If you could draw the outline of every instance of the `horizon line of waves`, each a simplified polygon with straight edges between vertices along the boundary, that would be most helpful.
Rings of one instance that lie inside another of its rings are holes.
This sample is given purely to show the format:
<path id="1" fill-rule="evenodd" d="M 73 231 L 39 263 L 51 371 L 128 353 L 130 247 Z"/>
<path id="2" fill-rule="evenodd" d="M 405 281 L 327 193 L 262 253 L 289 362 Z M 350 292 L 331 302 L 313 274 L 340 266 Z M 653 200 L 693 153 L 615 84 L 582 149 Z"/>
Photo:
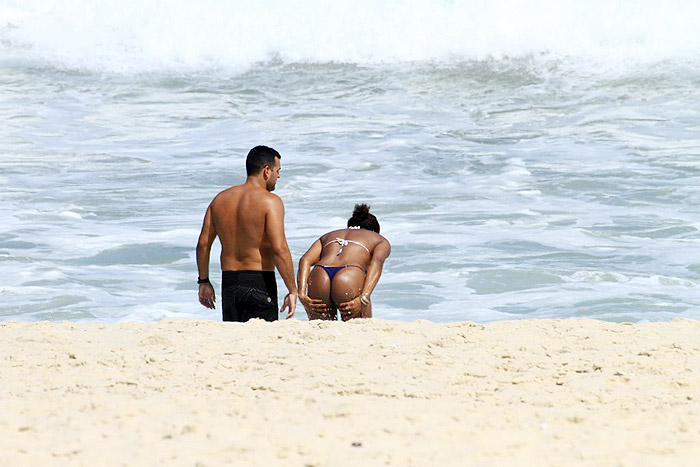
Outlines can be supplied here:
<path id="1" fill-rule="evenodd" d="M 161 2 L 128 0 L 124 2 L 74 0 L 66 2 L 27 0 L 20 6 L 0 6 L 0 62 L 81 71 L 133 74 L 172 71 L 188 73 L 214 70 L 241 73 L 260 63 L 340 63 L 366 65 L 436 62 L 448 64 L 485 61 L 508 62 L 526 59 L 539 63 L 580 62 L 579 66 L 594 73 L 599 67 L 618 68 L 669 62 L 684 63 L 694 67 L 700 64 L 700 35 L 696 34 L 695 18 L 700 17 L 700 3 L 686 1 L 673 8 L 663 8 L 656 2 L 639 2 L 630 8 L 618 3 L 597 1 L 580 4 L 542 0 L 525 4 L 506 0 L 492 3 L 407 1 L 377 4 L 367 1 L 322 3 L 317 0 L 308 0 L 293 4 L 269 0 L 245 8 L 213 0 L 196 3 L 174 0 L 165 6 Z"/>

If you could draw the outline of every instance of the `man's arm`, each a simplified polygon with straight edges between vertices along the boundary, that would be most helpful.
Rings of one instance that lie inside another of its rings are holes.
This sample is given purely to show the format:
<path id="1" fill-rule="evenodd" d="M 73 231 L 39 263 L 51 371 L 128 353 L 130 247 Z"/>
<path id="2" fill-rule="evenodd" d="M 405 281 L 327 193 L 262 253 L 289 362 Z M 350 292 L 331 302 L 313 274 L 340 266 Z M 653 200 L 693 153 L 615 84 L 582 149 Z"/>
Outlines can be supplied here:
<path id="1" fill-rule="evenodd" d="M 291 318 L 295 312 L 297 296 L 297 291 L 291 254 L 288 246 L 284 230 L 284 207 L 281 199 L 275 195 L 271 195 L 270 207 L 266 214 L 266 232 L 272 248 L 274 264 L 281 276 L 289 292 L 285 299 L 280 311 L 284 311 L 287 307 L 289 310 L 287 319 Z"/>
<path id="2" fill-rule="evenodd" d="M 196 256 L 199 278 L 200 280 L 209 279 L 209 267 L 211 247 L 217 235 L 210 204 L 207 209 L 196 249 Z M 209 281 L 199 284 L 199 300 L 202 305 L 211 309 L 215 309 L 215 290 Z"/>

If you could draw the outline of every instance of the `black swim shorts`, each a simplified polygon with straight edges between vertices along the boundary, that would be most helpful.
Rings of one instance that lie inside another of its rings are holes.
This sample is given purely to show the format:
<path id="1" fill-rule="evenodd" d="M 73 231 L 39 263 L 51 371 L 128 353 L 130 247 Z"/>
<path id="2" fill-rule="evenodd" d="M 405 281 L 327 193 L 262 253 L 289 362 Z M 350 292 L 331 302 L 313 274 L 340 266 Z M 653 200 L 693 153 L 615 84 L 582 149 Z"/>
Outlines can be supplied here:
<path id="1" fill-rule="evenodd" d="M 277 288 L 274 271 L 222 271 L 222 291 L 223 321 L 245 322 L 254 318 L 259 318 L 268 321 L 278 320 Z"/>

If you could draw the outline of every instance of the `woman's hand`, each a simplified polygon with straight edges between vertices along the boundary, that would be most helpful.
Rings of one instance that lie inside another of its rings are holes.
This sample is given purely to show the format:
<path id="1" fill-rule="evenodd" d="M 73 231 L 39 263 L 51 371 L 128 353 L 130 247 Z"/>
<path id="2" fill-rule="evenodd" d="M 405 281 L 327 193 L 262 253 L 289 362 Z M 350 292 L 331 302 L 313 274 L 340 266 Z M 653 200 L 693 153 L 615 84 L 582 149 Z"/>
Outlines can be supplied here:
<path id="1" fill-rule="evenodd" d="M 308 296 L 304 294 L 300 294 L 299 299 L 302 303 L 305 309 L 310 320 L 317 319 L 330 319 L 330 311 L 328 307 L 323 300 L 319 299 L 315 299 Z"/>
<path id="2" fill-rule="evenodd" d="M 365 317 L 364 309 L 365 309 L 367 305 L 363 304 L 362 299 L 363 296 L 359 296 L 353 299 L 339 304 L 339 310 L 340 310 L 342 319 L 345 320 L 353 318 L 360 318 Z M 367 300 L 369 299 L 365 298 Z"/>
<path id="3" fill-rule="evenodd" d="M 311 310 L 315 312 L 327 311 L 327 307 L 325 303 L 320 299 L 316 299 L 312 298 L 305 294 L 299 294 L 299 299 L 302 303 L 307 311 Z"/>

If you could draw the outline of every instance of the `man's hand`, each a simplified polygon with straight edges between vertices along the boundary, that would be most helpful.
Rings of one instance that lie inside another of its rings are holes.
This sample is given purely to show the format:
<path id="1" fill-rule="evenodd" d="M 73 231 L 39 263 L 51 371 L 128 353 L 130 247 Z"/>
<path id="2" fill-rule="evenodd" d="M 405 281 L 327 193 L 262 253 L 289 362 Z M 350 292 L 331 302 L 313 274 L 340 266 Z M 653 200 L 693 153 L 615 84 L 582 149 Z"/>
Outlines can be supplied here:
<path id="1" fill-rule="evenodd" d="M 282 307 L 281 306 L 280 312 L 284 312 L 286 308 L 289 310 L 286 319 L 290 318 L 294 315 L 296 307 L 297 297 L 297 293 L 290 293 L 285 296 Z"/>
<path id="2" fill-rule="evenodd" d="M 199 285 L 199 300 L 202 305 L 206 307 L 211 309 L 215 309 L 215 291 L 211 283 L 207 282 Z"/>

